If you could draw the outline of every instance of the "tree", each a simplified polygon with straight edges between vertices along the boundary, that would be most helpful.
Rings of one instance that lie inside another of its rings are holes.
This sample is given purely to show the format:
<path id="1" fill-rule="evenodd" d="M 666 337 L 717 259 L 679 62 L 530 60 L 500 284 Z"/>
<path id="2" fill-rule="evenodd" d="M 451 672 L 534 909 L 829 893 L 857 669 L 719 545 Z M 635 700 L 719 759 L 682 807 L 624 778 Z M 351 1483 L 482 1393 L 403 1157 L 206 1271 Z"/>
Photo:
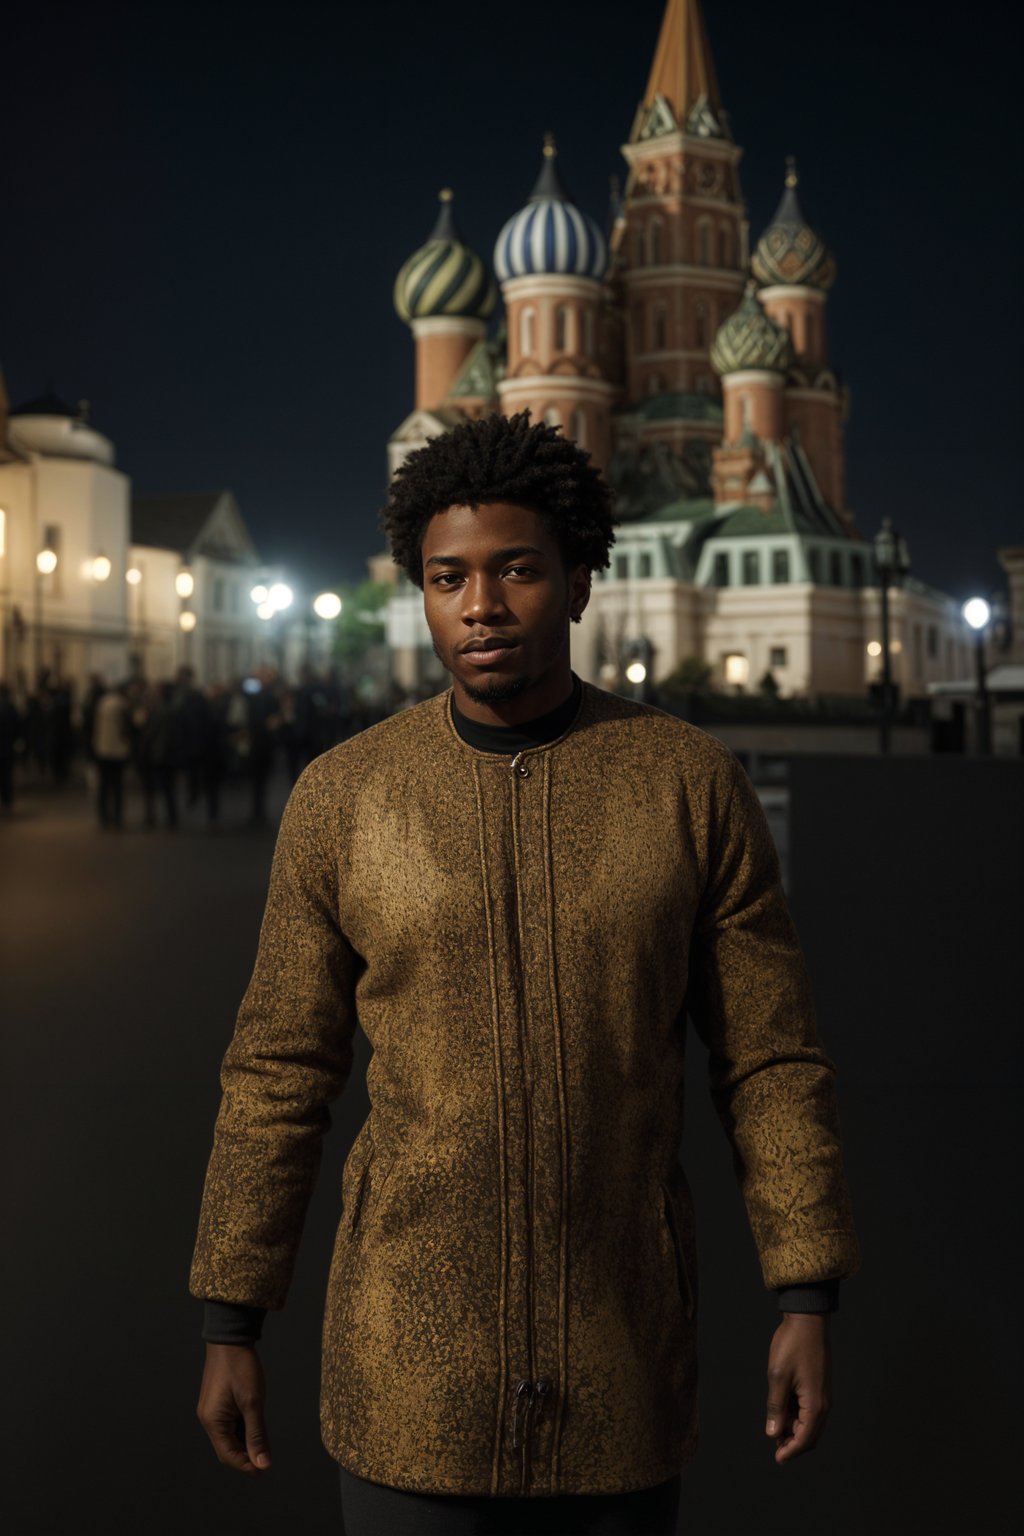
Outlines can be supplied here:
<path id="1" fill-rule="evenodd" d="M 683 658 L 672 671 L 659 683 L 659 688 L 669 693 L 686 693 L 708 690 L 713 667 L 709 663 L 699 656 L 690 655 Z"/>
<path id="2" fill-rule="evenodd" d="M 336 589 L 342 601 L 342 612 L 334 622 L 333 659 L 338 662 L 349 664 L 359 661 L 370 646 L 384 643 L 386 631 L 385 622 L 386 605 L 394 589 L 390 583 L 365 579 L 357 584 L 345 583 Z"/>

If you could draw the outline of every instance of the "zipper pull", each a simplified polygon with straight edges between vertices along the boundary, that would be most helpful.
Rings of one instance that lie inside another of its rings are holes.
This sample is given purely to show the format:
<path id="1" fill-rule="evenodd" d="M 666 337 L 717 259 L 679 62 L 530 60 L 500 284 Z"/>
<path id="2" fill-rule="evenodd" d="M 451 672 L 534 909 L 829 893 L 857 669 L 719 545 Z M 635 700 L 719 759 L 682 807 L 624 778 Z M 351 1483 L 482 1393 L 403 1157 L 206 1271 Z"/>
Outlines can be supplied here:
<path id="1" fill-rule="evenodd" d="M 537 1411 L 534 1423 L 539 1423 L 543 1410 L 545 1400 L 551 1388 L 551 1381 L 547 1378 L 540 1378 L 536 1384 L 536 1396 L 535 1401 L 537 1405 Z"/>
<path id="2" fill-rule="evenodd" d="M 517 1437 L 517 1423 L 520 1405 L 525 1400 L 526 1415 L 529 1414 L 533 1389 L 533 1384 L 527 1380 L 519 1381 L 516 1391 L 516 1400 L 513 1419 L 513 1447 L 517 1448 L 519 1443 Z"/>

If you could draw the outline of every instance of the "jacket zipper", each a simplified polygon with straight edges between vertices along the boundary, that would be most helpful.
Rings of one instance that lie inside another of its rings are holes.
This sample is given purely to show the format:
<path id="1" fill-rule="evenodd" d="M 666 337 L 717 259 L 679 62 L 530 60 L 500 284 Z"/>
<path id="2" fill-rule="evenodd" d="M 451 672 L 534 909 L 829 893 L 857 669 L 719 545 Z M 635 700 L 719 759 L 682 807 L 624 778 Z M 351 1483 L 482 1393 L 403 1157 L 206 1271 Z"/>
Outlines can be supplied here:
<path id="1" fill-rule="evenodd" d="M 521 1492 L 526 1493 L 529 1479 L 533 1396 L 535 1388 L 533 1377 L 535 1369 L 535 1343 L 533 1323 L 533 1214 L 531 1201 L 533 1166 L 532 1106 L 528 1084 L 526 1040 L 525 1001 L 523 994 L 523 959 L 519 938 L 518 921 L 520 894 L 517 888 L 516 899 L 517 924 L 516 936 L 517 972 L 523 1023 L 522 1035 L 524 1048 L 523 1063 L 525 1107 L 527 1245 L 528 1243 L 526 1297 L 528 1337 L 528 1366 L 532 1379 L 518 1383 L 516 1409 L 522 1401 L 525 1409 L 523 1423 Z M 517 753 L 509 766 L 514 779 L 529 776 L 530 768 L 519 761 L 521 753 Z M 516 836 L 516 826 L 512 835 Z"/>

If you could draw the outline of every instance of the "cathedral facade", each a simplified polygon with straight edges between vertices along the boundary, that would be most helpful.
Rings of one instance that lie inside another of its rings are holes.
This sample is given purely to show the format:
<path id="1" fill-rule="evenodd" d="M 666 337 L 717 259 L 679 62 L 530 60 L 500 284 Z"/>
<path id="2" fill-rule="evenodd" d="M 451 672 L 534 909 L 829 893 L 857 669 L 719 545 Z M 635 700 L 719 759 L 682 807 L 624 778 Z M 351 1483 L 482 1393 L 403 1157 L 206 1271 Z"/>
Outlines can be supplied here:
<path id="1" fill-rule="evenodd" d="M 572 667 L 587 680 L 614 687 L 629 659 L 642 659 L 654 684 L 691 659 L 707 664 L 713 687 L 741 693 L 769 685 L 781 695 L 863 696 L 880 671 L 881 619 L 871 548 L 846 501 L 842 439 L 850 398 L 829 356 L 826 304 L 837 273 L 833 253 L 804 214 L 792 157 L 776 213 L 751 247 L 736 145 L 722 101 L 699 0 L 668 0 L 647 84 L 622 151 L 628 171 L 605 228 L 570 197 L 550 134 L 532 193 L 499 230 L 489 264 L 460 237 L 447 188 L 428 241 L 405 262 L 395 281 L 394 308 L 411 329 L 415 348 L 415 406 L 387 444 L 391 474 L 408 453 L 467 417 L 528 409 L 580 443 L 611 481 L 619 520 L 610 570 L 596 572 L 590 602 L 572 637 Z M 970 641 L 955 599 L 911 576 L 890 599 L 894 677 L 905 696 L 926 694 L 929 683 L 970 675 Z M 389 635 L 395 674 L 407 686 L 444 679 L 422 616 L 422 594 L 401 575 L 389 608 Z"/>

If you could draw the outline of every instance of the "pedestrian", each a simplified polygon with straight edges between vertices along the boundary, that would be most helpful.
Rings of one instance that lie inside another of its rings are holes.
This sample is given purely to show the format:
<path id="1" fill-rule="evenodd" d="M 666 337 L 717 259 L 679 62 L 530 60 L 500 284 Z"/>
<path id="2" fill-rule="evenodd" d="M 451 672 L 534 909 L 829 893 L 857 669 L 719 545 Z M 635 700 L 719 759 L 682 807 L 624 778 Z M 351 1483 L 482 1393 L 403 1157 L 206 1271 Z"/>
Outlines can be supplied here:
<path id="1" fill-rule="evenodd" d="M 23 718 L 12 697 L 10 686 L 0 681 L 0 810 L 12 811 L 14 803 L 14 766 L 18 743 L 24 741 L 25 731 Z"/>
<path id="2" fill-rule="evenodd" d="M 152 830 L 158 826 L 157 803 L 163 801 L 166 829 L 178 830 L 180 823 L 177 793 L 178 773 L 185 760 L 182 739 L 182 716 L 178 705 L 176 685 L 168 679 L 148 686 L 143 699 L 136 709 L 134 719 L 138 734 L 137 763 L 142 785 L 145 828 Z"/>
<path id="3" fill-rule="evenodd" d="M 282 723 L 280 691 L 276 669 L 266 664 L 256 668 L 253 681 L 259 685 L 247 695 L 247 763 L 252 795 L 248 825 L 263 825 L 267 820 L 265 800 L 268 783 L 273 770 L 279 730 Z"/>
<path id="4" fill-rule="evenodd" d="M 690 723 L 581 680 L 570 668 L 570 636 L 614 539 L 609 486 L 574 442 L 525 413 L 466 421 L 412 453 L 394 475 L 384 521 L 394 559 L 424 594 L 424 617 L 452 687 L 347 740 L 309 764 L 290 793 L 277 837 L 256 963 L 221 1067 L 221 1093 L 188 1287 L 204 1303 L 205 1362 L 198 1414 L 221 1463 L 252 1476 L 270 1464 L 265 1378 L 256 1346 L 267 1310 L 284 1306 L 332 1104 L 349 1079 L 357 1021 L 372 1044 L 371 1109 L 347 1156 L 323 1327 L 320 1421 L 323 1444 L 339 1465 L 346 1533 L 508 1531 L 675 1532 L 683 1467 L 696 1454 L 698 1276 L 694 1200 L 681 1162 L 686 1018 L 707 1051 L 710 1093 L 728 1137 L 763 1280 L 781 1312 L 769 1346 L 765 1428 L 776 1464 L 810 1451 L 823 1433 L 830 1402 L 830 1311 L 861 1260 L 842 1156 L 834 1064 L 818 1031 L 809 976 L 782 886 L 779 859 L 755 788 L 731 749 Z"/>
<path id="5" fill-rule="evenodd" d="M 208 826 L 219 825 L 221 789 L 227 775 L 231 750 L 228 716 L 230 701 L 229 691 L 223 683 L 215 682 L 208 685 L 206 692 L 205 732 L 202 761 L 202 778 L 206 801 Z"/>
<path id="6" fill-rule="evenodd" d="M 128 716 L 129 704 L 126 685 L 121 683 L 107 690 L 96 703 L 93 718 L 92 751 L 99 775 L 97 807 L 100 827 L 120 830 L 123 825 L 123 786 L 125 765 L 132 755 L 131 727 Z"/>
<path id="7" fill-rule="evenodd" d="M 194 669 L 185 663 L 178 668 L 173 698 L 174 706 L 178 716 L 177 736 L 180 770 L 184 773 L 186 806 L 191 809 L 197 804 L 204 786 L 205 756 L 209 733 L 208 702 L 202 691 L 196 686 Z"/>

